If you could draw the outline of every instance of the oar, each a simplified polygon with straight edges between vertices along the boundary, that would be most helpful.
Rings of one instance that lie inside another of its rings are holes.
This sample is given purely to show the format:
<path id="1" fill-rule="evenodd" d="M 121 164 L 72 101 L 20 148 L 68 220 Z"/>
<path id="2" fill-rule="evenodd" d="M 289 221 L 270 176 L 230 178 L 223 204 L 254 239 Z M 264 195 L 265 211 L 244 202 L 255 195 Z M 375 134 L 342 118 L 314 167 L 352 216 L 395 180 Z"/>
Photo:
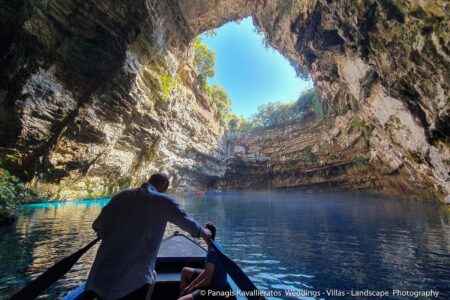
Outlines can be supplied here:
<path id="1" fill-rule="evenodd" d="M 251 280 L 242 270 L 235 262 L 228 257 L 220 250 L 216 244 L 216 242 L 210 239 L 211 244 L 214 249 L 218 252 L 222 259 L 225 270 L 228 274 L 233 280 L 242 292 L 243 291 L 256 293 L 260 293 L 258 289 Z M 255 300 L 261 300 L 266 298 L 259 296 L 247 296 L 248 299 Z"/>
<path id="2" fill-rule="evenodd" d="M 19 291 L 19 292 L 12 296 L 11 300 L 23 300 L 34 299 L 38 296 L 65 274 L 66 274 L 85 252 L 87 251 L 95 244 L 101 239 L 97 238 L 81 249 L 69 256 L 56 263 L 37 278 L 28 283 L 24 288 Z"/>

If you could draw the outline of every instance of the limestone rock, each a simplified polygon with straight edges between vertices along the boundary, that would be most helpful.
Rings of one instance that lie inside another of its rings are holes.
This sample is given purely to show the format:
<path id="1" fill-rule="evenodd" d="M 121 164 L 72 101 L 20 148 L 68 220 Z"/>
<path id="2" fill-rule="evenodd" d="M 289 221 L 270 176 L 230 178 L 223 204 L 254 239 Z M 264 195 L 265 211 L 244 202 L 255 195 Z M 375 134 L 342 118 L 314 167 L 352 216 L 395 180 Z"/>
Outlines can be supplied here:
<path id="1" fill-rule="evenodd" d="M 91 197 L 109 194 L 125 187 L 136 185 L 155 170 L 165 170 L 173 175 L 175 189 L 202 188 L 224 175 L 229 187 L 289 187 L 329 185 L 342 188 L 366 188 L 442 199 L 450 193 L 449 162 L 450 104 L 449 5 L 448 1 L 348 0 L 332 1 L 320 0 L 216 1 L 104 0 L 38 1 L 2 1 L 0 13 L 0 150 L 6 167 L 25 180 L 40 193 L 59 198 Z M 192 41 L 198 33 L 250 15 L 269 43 L 291 61 L 300 75 L 309 73 L 325 106 L 326 118 L 324 124 L 294 126 L 280 131 L 276 129 L 263 130 L 273 139 L 250 133 L 232 136 L 226 147 L 224 127 L 220 125 L 192 66 Z M 239 170 L 246 169 L 245 178 L 232 178 Z M 314 154 L 314 164 L 304 160 Z M 371 171 L 359 170 L 363 162 Z M 226 163 L 226 153 L 233 154 Z"/>

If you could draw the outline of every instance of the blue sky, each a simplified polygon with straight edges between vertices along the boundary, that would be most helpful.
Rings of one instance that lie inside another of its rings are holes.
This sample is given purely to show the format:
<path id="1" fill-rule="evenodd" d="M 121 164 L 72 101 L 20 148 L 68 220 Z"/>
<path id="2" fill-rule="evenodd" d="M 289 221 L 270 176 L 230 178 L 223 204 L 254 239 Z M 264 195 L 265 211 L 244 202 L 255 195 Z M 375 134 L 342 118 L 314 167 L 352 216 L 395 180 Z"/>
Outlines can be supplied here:
<path id="1" fill-rule="evenodd" d="M 215 30 L 217 35 L 210 37 L 202 35 L 202 42 L 215 51 L 216 55 L 216 76 L 208 80 L 211 85 L 218 83 L 224 87 L 233 101 L 232 110 L 247 117 L 251 116 L 256 111 L 258 106 L 273 101 L 287 101 L 296 100 L 302 90 L 312 87 L 312 81 L 304 81 L 297 77 L 289 62 L 278 52 L 271 48 L 267 49 L 262 44 L 263 37 L 257 34 L 254 30 L 252 19 L 248 17 L 238 24 L 234 22 L 226 24 Z"/>

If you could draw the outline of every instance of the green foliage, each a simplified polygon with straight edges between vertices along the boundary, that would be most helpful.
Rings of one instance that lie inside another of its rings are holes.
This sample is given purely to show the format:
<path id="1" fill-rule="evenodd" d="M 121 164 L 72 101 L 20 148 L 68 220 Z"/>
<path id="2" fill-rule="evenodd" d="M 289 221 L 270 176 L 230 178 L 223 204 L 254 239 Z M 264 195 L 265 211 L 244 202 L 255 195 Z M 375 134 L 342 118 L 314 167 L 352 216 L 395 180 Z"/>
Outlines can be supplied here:
<path id="1" fill-rule="evenodd" d="M 370 135 L 373 129 L 373 127 L 369 125 L 368 125 L 358 116 L 354 116 L 351 121 L 350 124 L 351 127 L 357 129 L 361 131 L 364 139 L 367 143 L 370 139 Z"/>
<path id="2" fill-rule="evenodd" d="M 260 27 L 256 26 L 254 28 L 254 32 L 258 35 L 262 37 L 262 38 L 261 42 L 263 46 L 267 49 L 271 46 L 270 45 L 264 33 L 261 29 Z"/>
<path id="3" fill-rule="evenodd" d="M 231 107 L 232 101 L 225 90 L 221 85 L 217 84 L 216 85 L 210 86 L 206 85 L 206 89 L 208 93 L 211 97 L 212 102 L 215 106 L 216 107 L 219 119 L 222 123 L 226 123 L 231 113 Z"/>
<path id="4" fill-rule="evenodd" d="M 314 155 L 311 149 L 312 148 L 308 148 L 303 151 L 303 155 L 305 156 L 306 161 L 310 162 L 311 161 L 314 159 Z"/>
<path id="5" fill-rule="evenodd" d="M 233 132 L 240 131 L 240 130 L 242 123 L 246 122 L 245 118 L 241 115 L 238 115 L 232 112 L 231 112 L 229 117 L 228 124 L 228 129 Z"/>
<path id="6" fill-rule="evenodd" d="M 208 94 L 212 97 L 213 101 L 222 112 L 226 112 L 230 109 L 231 105 L 232 102 L 224 88 L 221 85 L 217 84 L 218 85 L 208 86 L 207 88 Z"/>
<path id="7" fill-rule="evenodd" d="M 203 34 L 208 37 L 213 37 L 217 35 L 217 34 L 216 30 L 212 29 L 208 29 L 210 30 L 206 30 Z"/>
<path id="8" fill-rule="evenodd" d="M 291 66 L 292 66 L 296 73 L 299 78 L 306 81 L 307 80 L 309 79 L 309 74 L 307 70 L 303 67 L 301 66 L 295 61 L 291 59 L 289 59 L 289 62 Z"/>
<path id="9" fill-rule="evenodd" d="M 356 167 L 357 168 L 362 168 L 366 167 L 367 163 L 365 159 L 363 157 L 357 156 L 352 159 L 352 165 Z"/>
<path id="10" fill-rule="evenodd" d="M 180 73 L 177 74 L 177 78 L 176 80 L 179 87 L 183 86 L 183 79 Z"/>
<path id="11" fill-rule="evenodd" d="M 228 128 L 229 130 L 234 132 L 239 131 L 245 131 L 250 130 L 254 127 L 249 120 L 248 122 L 244 116 L 235 114 L 234 112 L 230 112 L 227 117 L 228 124 Z"/>
<path id="12" fill-rule="evenodd" d="M 309 112 L 314 114 L 315 115 L 317 119 L 323 119 L 324 115 L 323 105 L 316 91 L 312 88 L 304 91 L 299 97 L 296 102 L 294 110 L 298 113 L 305 113 Z"/>
<path id="13" fill-rule="evenodd" d="M 159 78 L 162 86 L 162 90 L 165 102 L 166 102 L 171 91 L 175 88 L 176 84 L 176 82 L 174 78 L 170 75 L 166 74 L 160 74 Z"/>
<path id="14" fill-rule="evenodd" d="M 231 107 L 232 101 L 223 87 L 219 85 L 209 86 L 207 80 L 215 75 L 215 53 L 202 43 L 198 36 L 195 40 L 194 47 L 195 52 L 194 61 L 195 66 L 205 89 L 211 97 L 212 104 L 216 107 L 219 121 L 224 124 L 228 124 L 230 131 L 237 131 L 248 130 L 259 127 L 266 127 L 280 125 L 284 126 L 294 121 L 302 119 L 307 114 L 313 114 L 319 119 L 323 119 L 323 109 L 322 104 L 317 94 L 314 89 L 310 89 L 303 92 L 297 100 L 285 103 L 279 102 L 272 102 L 258 107 L 258 111 L 247 121 L 243 116 L 239 116 L 231 112 Z M 172 87 L 171 83 L 173 78 L 161 78 L 164 95 L 167 96 Z M 205 35 L 215 35 L 215 31 L 206 31 Z M 257 33 L 264 36 L 260 28 L 255 28 Z M 266 46 L 269 46 L 266 41 Z"/>
<path id="15" fill-rule="evenodd" d="M 308 89 L 302 93 L 296 101 L 286 102 L 271 102 L 267 104 L 259 106 L 257 112 L 253 114 L 249 122 L 246 122 L 246 126 L 252 128 L 258 127 L 283 126 L 302 119 L 307 115 L 314 114 L 317 119 L 323 119 L 324 114 L 322 104 L 317 94 L 314 89 Z"/>
<path id="16" fill-rule="evenodd" d="M 17 155 L 13 154 L 9 155 L 7 155 L 8 159 L 13 162 L 17 162 L 18 158 Z"/>
<path id="17" fill-rule="evenodd" d="M 352 119 L 350 124 L 352 128 L 356 128 L 360 129 L 364 127 L 364 123 L 362 119 L 358 116 L 354 116 Z"/>
<path id="18" fill-rule="evenodd" d="M 252 116 L 252 123 L 258 126 L 268 127 L 278 125 L 285 125 L 296 119 L 297 115 L 294 109 L 296 103 L 292 102 L 283 103 L 281 102 L 269 102 L 268 104 L 262 105 L 258 107 L 258 111 Z"/>
<path id="19" fill-rule="evenodd" d="M 14 213 L 19 206 L 23 203 L 29 202 L 38 198 L 28 189 L 24 185 L 18 178 L 10 174 L 7 170 L 0 168 L 0 215 L 6 214 L 10 214 Z M 2 163 L 2 160 L 0 160 L 0 167 Z"/>
<path id="20" fill-rule="evenodd" d="M 206 84 L 206 79 L 209 78 L 214 77 L 215 73 L 215 52 L 209 49 L 208 46 L 202 43 L 200 37 L 195 38 L 194 51 L 194 63 L 198 73 L 205 84 Z"/>
<path id="21" fill-rule="evenodd" d="M 232 119 L 231 107 L 232 101 L 223 87 L 217 84 L 212 86 L 208 86 L 207 78 L 213 77 L 215 74 L 215 53 L 204 44 L 202 44 L 201 40 L 198 36 L 195 41 L 194 48 L 195 52 L 194 63 L 197 69 L 197 71 L 203 83 L 203 86 L 208 94 L 211 96 L 211 101 L 215 108 L 220 122 L 226 124 L 231 117 Z M 216 35 L 215 31 L 211 30 L 204 33 L 207 35 Z"/>

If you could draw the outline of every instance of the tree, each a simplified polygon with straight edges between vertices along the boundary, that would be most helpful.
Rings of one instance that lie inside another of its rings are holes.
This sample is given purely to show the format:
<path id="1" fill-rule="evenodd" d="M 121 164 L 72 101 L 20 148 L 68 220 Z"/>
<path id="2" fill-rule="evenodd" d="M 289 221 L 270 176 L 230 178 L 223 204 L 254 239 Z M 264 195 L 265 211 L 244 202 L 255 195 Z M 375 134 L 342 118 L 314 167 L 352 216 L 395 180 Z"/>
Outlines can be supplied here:
<path id="1" fill-rule="evenodd" d="M 324 113 L 323 109 L 323 105 L 315 89 L 311 88 L 306 90 L 300 95 L 295 104 L 295 108 L 296 113 L 308 113 L 306 112 L 314 113 L 317 118 L 319 119 L 323 119 Z"/>
<path id="2" fill-rule="evenodd" d="M 232 101 L 225 90 L 221 85 L 217 84 L 212 86 L 207 86 L 207 90 L 211 97 L 213 103 L 215 104 L 219 118 L 220 121 L 225 122 L 227 117 L 231 112 L 231 107 Z"/>
<path id="3" fill-rule="evenodd" d="M 269 126 L 282 125 L 284 126 L 295 119 L 294 102 L 289 102 L 285 103 L 279 102 L 270 102 L 264 105 L 260 105 L 257 112 L 252 116 L 252 123 L 256 125 L 267 127 Z"/>
<path id="4" fill-rule="evenodd" d="M 208 48 L 208 46 L 202 43 L 200 37 L 195 38 L 194 48 L 195 52 L 194 63 L 205 89 L 211 97 L 210 99 L 216 110 L 219 121 L 223 124 L 227 124 L 230 130 L 234 131 L 243 130 L 249 130 L 256 127 L 264 127 L 281 125 L 284 126 L 297 120 L 303 119 L 306 113 L 314 113 L 317 118 L 323 119 L 323 110 L 322 103 L 314 89 L 310 89 L 303 92 L 297 100 L 285 103 L 279 102 L 271 102 L 267 104 L 259 106 L 257 111 L 248 121 L 242 116 L 237 115 L 231 112 L 231 107 L 232 101 L 224 88 L 220 85 L 208 86 L 207 79 L 215 76 L 215 55 L 214 51 Z M 215 31 L 207 31 L 204 35 L 214 35 Z M 299 68 L 298 64 L 291 60 L 292 65 Z M 260 29 L 255 29 L 259 34 L 264 35 Z M 298 68 L 297 73 L 298 73 L 303 70 Z M 307 76 L 307 72 L 302 75 Z"/>
<path id="5" fill-rule="evenodd" d="M 203 83 L 204 88 L 211 97 L 211 100 L 215 107 L 220 122 L 226 124 L 231 112 L 231 107 L 232 101 L 225 90 L 221 85 L 217 85 L 209 86 L 207 79 L 213 77 L 215 74 L 215 55 L 214 51 L 208 48 L 208 46 L 202 43 L 200 38 L 198 36 L 195 40 L 194 48 L 195 52 L 194 63 L 197 69 L 197 71 Z M 207 31 L 205 34 L 213 35 L 216 32 L 212 31 Z"/>
<path id="6" fill-rule="evenodd" d="M 230 112 L 227 117 L 228 124 L 228 128 L 229 130 L 234 132 L 239 131 L 243 131 L 250 130 L 255 127 L 244 117 L 244 116 L 233 113 L 235 112 Z"/>
<path id="7" fill-rule="evenodd" d="M 281 103 L 283 102 L 270 102 L 264 105 L 260 105 L 256 113 L 252 115 L 251 120 L 249 123 L 253 128 L 257 127 L 284 126 L 293 122 L 303 119 L 307 113 L 311 114 L 315 114 L 318 119 L 323 119 L 323 112 L 322 103 L 314 89 L 308 89 L 302 93 L 296 101 Z"/>
<path id="8" fill-rule="evenodd" d="M 204 83 L 206 83 L 206 79 L 209 78 L 214 77 L 215 73 L 215 52 L 209 49 L 208 46 L 202 43 L 200 37 L 196 37 L 194 47 L 195 52 L 194 63 L 201 78 Z"/>

